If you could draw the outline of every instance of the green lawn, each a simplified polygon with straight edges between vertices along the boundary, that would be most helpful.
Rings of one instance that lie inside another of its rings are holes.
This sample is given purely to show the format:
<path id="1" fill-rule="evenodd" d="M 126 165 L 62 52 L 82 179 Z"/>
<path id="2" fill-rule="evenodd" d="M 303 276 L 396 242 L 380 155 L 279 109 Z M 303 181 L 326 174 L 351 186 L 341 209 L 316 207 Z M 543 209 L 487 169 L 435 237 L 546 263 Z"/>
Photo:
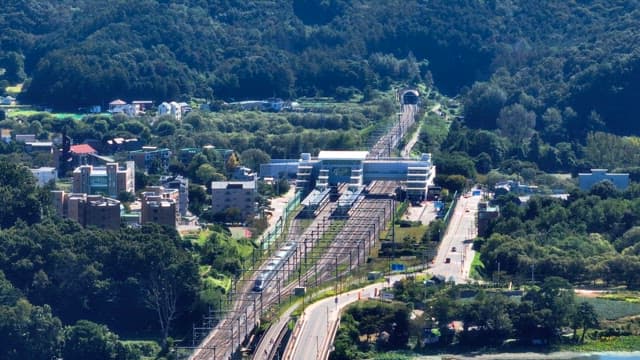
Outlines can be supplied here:
<path id="1" fill-rule="evenodd" d="M 480 254 L 481 253 L 477 252 L 475 254 L 471 265 L 470 276 L 472 279 L 481 280 L 483 277 L 485 273 L 485 268 L 483 263 L 481 262 L 480 258 Z"/>
<path id="2" fill-rule="evenodd" d="M 81 120 L 85 116 L 84 114 L 68 113 L 51 113 L 29 109 L 13 109 L 7 113 L 8 117 L 26 117 L 39 114 L 44 114 L 53 116 L 59 119 L 70 118 L 77 120 Z"/>

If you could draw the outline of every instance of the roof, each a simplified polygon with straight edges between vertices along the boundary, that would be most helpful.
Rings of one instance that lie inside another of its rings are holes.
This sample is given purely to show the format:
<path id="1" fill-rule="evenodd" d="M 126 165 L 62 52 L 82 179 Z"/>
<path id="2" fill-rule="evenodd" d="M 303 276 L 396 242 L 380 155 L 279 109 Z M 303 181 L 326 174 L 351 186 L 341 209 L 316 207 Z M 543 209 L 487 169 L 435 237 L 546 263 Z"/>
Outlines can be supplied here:
<path id="1" fill-rule="evenodd" d="M 97 151 L 89 145 L 87 144 L 80 144 L 78 145 L 74 145 L 70 147 L 70 151 L 73 153 L 78 154 L 87 154 L 96 153 Z"/>
<path id="2" fill-rule="evenodd" d="M 320 151 L 318 157 L 319 160 L 355 160 L 364 161 L 369 153 L 368 151 Z"/>
<path id="3" fill-rule="evenodd" d="M 251 189 L 255 189 L 255 185 L 256 185 L 254 181 L 214 181 L 210 184 L 213 190 L 229 189 L 236 189 L 234 188 L 245 190 Z"/>
<path id="4" fill-rule="evenodd" d="M 111 105 L 124 105 L 128 104 L 124 101 L 120 99 L 117 99 L 112 101 L 108 104 Z"/>

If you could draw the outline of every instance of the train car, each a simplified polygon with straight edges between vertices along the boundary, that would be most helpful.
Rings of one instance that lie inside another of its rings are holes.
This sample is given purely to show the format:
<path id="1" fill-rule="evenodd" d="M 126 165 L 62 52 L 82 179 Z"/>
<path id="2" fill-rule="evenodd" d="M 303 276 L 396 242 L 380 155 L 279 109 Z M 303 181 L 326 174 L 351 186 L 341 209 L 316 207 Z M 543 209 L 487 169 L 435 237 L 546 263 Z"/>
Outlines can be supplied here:
<path id="1" fill-rule="evenodd" d="M 294 243 L 288 243 L 276 252 L 268 261 L 265 267 L 259 274 L 254 283 L 253 292 L 262 292 L 275 275 L 282 269 L 290 257 L 294 254 L 298 246 Z"/>

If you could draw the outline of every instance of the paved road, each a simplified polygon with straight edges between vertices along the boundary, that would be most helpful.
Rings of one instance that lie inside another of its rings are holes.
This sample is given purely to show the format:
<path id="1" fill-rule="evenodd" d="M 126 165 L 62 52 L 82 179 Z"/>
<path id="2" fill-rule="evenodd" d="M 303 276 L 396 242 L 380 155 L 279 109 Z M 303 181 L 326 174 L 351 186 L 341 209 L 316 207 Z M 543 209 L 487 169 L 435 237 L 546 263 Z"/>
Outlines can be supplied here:
<path id="1" fill-rule="evenodd" d="M 335 335 L 335 331 L 340 312 L 344 307 L 361 299 L 365 299 L 374 297 L 375 293 L 404 277 L 404 275 L 393 275 L 388 283 L 379 283 L 371 285 L 339 295 L 337 304 L 334 297 L 328 298 L 310 305 L 305 311 L 301 328 L 295 339 L 292 339 L 293 349 L 285 355 L 284 359 L 298 360 L 323 359 L 327 359 Z"/>
<path id="2" fill-rule="evenodd" d="M 477 235 L 476 217 L 478 204 L 481 199 L 481 194 L 476 196 L 460 197 L 457 205 L 454 210 L 450 224 L 442 240 L 436 257 L 433 264 L 429 267 L 428 272 L 432 274 L 444 276 L 448 280 L 453 280 L 457 283 L 467 283 L 471 265 L 475 252 L 472 248 L 472 241 Z"/>

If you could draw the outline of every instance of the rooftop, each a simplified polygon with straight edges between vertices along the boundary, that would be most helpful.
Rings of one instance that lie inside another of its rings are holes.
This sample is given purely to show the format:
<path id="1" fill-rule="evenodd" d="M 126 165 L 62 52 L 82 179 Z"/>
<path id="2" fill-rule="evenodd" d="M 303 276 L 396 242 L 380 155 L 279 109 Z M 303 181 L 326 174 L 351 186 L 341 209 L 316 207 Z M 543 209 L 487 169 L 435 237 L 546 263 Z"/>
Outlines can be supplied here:
<path id="1" fill-rule="evenodd" d="M 369 153 L 368 151 L 320 151 L 318 157 L 319 160 L 353 160 L 364 161 Z"/>
<path id="2" fill-rule="evenodd" d="M 97 151 L 89 145 L 87 144 L 81 144 L 77 145 L 72 145 L 69 150 L 73 153 L 78 154 L 87 154 L 96 153 Z"/>
<path id="3" fill-rule="evenodd" d="M 211 185 L 213 190 L 228 189 L 254 189 L 256 185 L 254 181 L 214 181 Z"/>

